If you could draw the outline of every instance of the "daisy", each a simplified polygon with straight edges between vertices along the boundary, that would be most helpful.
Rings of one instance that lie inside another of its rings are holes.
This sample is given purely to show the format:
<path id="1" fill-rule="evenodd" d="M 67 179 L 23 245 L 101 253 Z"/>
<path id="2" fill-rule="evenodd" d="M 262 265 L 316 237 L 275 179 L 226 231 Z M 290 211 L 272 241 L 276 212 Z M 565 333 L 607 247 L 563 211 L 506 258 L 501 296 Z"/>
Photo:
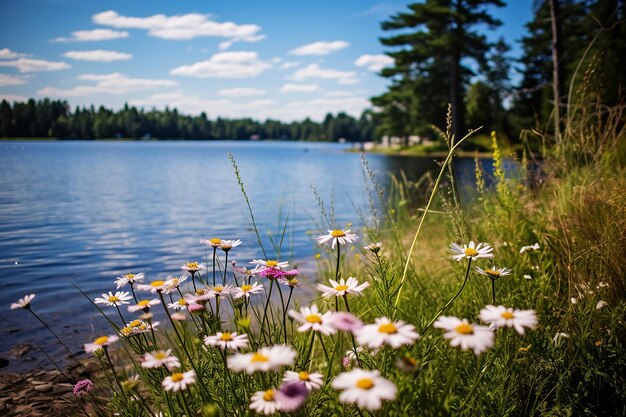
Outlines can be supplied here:
<path id="1" fill-rule="evenodd" d="M 168 304 L 168 308 L 172 309 L 177 311 L 186 309 L 189 303 L 185 298 L 181 298 L 176 301 L 177 302 L 169 303 Z"/>
<path id="2" fill-rule="evenodd" d="M 539 250 L 540 248 L 539 244 L 537 243 L 534 244 L 529 246 L 524 246 L 520 249 L 519 253 L 523 253 L 527 251 L 534 250 Z"/>
<path id="3" fill-rule="evenodd" d="M 294 276 L 290 277 L 289 276 L 285 276 L 285 277 L 279 279 L 278 281 L 282 284 L 290 287 L 291 288 L 301 287 L 303 284 L 299 282 L 298 278 Z"/>
<path id="4" fill-rule="evenodd" d="M 382 408 L 382 400 L 395 400 L 397 393 L 397 386 L 390 381 L 380 376 L 379 371 L 368 371 L 360 369 L 354 369 L 354 370 L 342 373 L 333 379 L 331 386 L 335 389 L 343 391 L 338 398 L 340 402 L 351 404 L 355 404 L 359 407 L 374 411 Z"/>
<path id="5" fill-rule="evenodd" d="M 259 274 L 260 277 L 267 278 L 271 280 L 284 280 L 287 275 L 286 271 L 284 271 L 276 267 L 265 267 L 260 269 Z"/>
<path id="6" fill-rule="evenodd" d="M 292 365 L 296 356 L 296 352 L 291 347 L 284 345 L 276 345 L 271 347 L 263 347 L 255 352 L 243 354 L 236 354 L 228 358 L 228 368 L 237 372 L 244 371 L 249 374 L 259 371 L 277 370 L 283 366 L 287 366 Z"/>
<path id="7" fill-rule="evenodd" d="M 522 336 L 525 332 L 525 328 L 534 329 L 536 326 L 538 321 L 534 310 L 521 310 L 499 306 L 487 305 L 480 313 L 480 319 L 485 322 L 492 324 L 495 328 L 508 327 L 514 327 L 517 332 Z"/>
<path id="8" fill-rule="evenodd" d="M 244 276 L 249 279 L 250 278 L 258 273 L 261 268 L 261 266 L 257 265 L 252 269 L 248 269 L 245 267 L 237 267 L 236 265 L 236 261 L 232 261 L 231 264 L 234 271 Z"/>
<path id="9" fill-rule="evenodd" d="M 235 288 L 233 291 L 233 298 L 236 299 L 243 297 L 249 298 L 251 294 L 256 294 L 261 292 L 264 290 L 263 286 L 258 284 L 259 283 L 255 283 L 251 285 L 249 284 L 245 284 L 240 287 Z"/>
<path id="10" fill-rule="evenodd" d="M 363 327 L 363 322 L 359 319 L 350 313 L 341 311 L 339 312 L 333 313 L 331 321 L 332 326 L 339 331 L 348 332 L 354 331 Z"/>
<path id="11" fill-rule="evenodd" d="M 239 335 L 235 332 L 231 333 L 227 332 L 217 332 L 216 335 L 204 337 L 204 341 L 205 345 L 210 346 L 215 346 L 223 350 L 229 349 L 227 350 L 237 351 L 242 348 L 245 348 L 248 344 L 248 336 L 245 334 L 241 334 Z"/>
<path id="12" fill-rule="evenodd" d="M 317 331 L 325 335 L 328 335 L 336 333 L 336 329 L 331 326 L 331 322 L 333 313 L 329 311 L 323 314 L 319 313 L 317 305 L 313 305 L 310 307 L 302 307 L 300 311 L 290 310 L 288 314 L 297 321 L 303 324 L 297 329 L 300 333 L 309 330 Z"/>
<path id="13" fill-rule="evenodd" d="M 396 367 L 402 371 L 407 373 L 411 373 L 416 371 L 419 367 L 419 363 L 410 355 L 407 352 L 406 354 L 397 358 L 396 363 Z"/>
<path id="14" fill-rule="evenodd" d="M 358 344 L 374 349 L 380 348 L 384 343 L 396 349 L 404 345 L 411 345 L 419 338 L 419 334 L 415 331 L 415 327 L 400 320 L 393 322 L 385 317 L 375 319 L 375 324 L 366 325 L 362 327 L 354 332 Z"/>
<path id="15" fill-rule="evenodd" d="M 596 305 L 596 309 L 601 309 L 608 305 L 608 303 L 602 300 L 600 300 Z"/>
<path id="16" fill-rule="evenodd" d="M 159 350 L 145 353 L 141 366 L 144 368 L 158 368 L 164 366 L 169 370 L 180 367 L 180 363 L 179 359 L 171 354 L 173 350 L 169 349 L 167 351 Z"/>
<path id="17" fill-rule="evenodd" d="M 147 311 L 148 310 L 153 306 L 161 303 L 162 302 L 158 299 L 154 299 L 150 300 L 143 300 L 139 301 L 136 305 L 130 306 L 128 307 L 128 311 L 131 312 L 135 312 L 141 310 Z"/>
<path id="18" fill-rule="evenodd" d="M 298 382 L 291 382 L 289 383 L 284 383 L 275 393 L 275 397 L 278 407 L 281 412 L 288 413 L 294 412 L 302 406 L 306 400 L 309 394 L 309 390 L 305 387 L 304 383 Z"/>
<path id="19" fill-rule="evenodd" d="M 181 269 L 188 271 L 192 275 L 201 270 L 204 270 L 205 268 L 204 264 L 196 262 L 187 262 L 181 266 Z"/>
<path id="20" fill-rule="evenodd" d="M 443 335 L 447 339 L 451 339 L 451 346 L 459 346 L 463 350 L 472 350 L 477 355 L 493 346 L 494 342 L 494 333 L 486 326 L 475 325 L 470 323 L 465 319 L 461 320 L 455 317 L 440 316 L 434 324 L 434 327 L 443 329 L 447 332 Z"/>
<path id="21" fill-rule="evenodd" d="M 378 243 L 372 243 L 369 245 L 362 247 L 365 249 L 371 251 L 371 252 L 376 254 L 377 253 L 382 249 L 383 245 L 381 242 L 376 242 Z"/>
<path id="22" fill-rule="evenodd" d="M 316 390 L 321 388 L 323 384 L 323 375 L 317 372 L 311 373 L 304 371 L 297 372 L 291 371 L 286 371 L 283 378 L 283 382 L 299 382 L 304 384 L 306 388 L 310 391 Z"/>
<path id="23" fill-rule="evenodd" d="M 347 294 L 352 294 L 361 295 L 364 290 L 371 285 L 367 282 L 363 282 L 360 286 L 356 278 L 350 276 L 346 281 L 342 277 L 339 282 L 331 279 L 329 281 L 332 287 L 327 286 L 320 284 L 317 285 L 317 289 L 323 292 L 322 297 L 343 296 Z"/>
<path id="24" fill-rule="evenodd" d="M 238 239 L 236 240 L 221 240 L 219 244 L 219 247 L 225 252 L 227 252 L 231 249 L 240 245 L 241 245 L 242 241 Z"/>
<path id="25" fill-rule="evenodd" d="M 35 298 L 36 294 L 30 294 L 18 300 L 18 302 L 10 304 L 10 309 L 21 309 L 19 308 L 25 309 L 29 309 L 31 301 Z"/>
<path id="26" fill-rule="evenodd" d="M 123 292 L 117 291 L 114 295 L 111 291 L 107 294 L 102 294 L 102 297 L 95 298 L 95 304 L 105 304 L 108 306 L 118 306 L 126 304 L 129 304 L 129 300 L 133 299 L 129 294 L 129 292 Z"/>
<path id="27" fill-rule="evenodd" d="M 226 297 L 237 289 L 232 286 L 233 285 L 217 285 L 214 287 L 210 287 L 208 288 L 211 293 L 213 293 L 214 297 L 218 297 L 222 299 Z"/>
<path id="28" fill-rule="evenodd" d="M 110 335 L 108 336 L 102 336 L 95 339 L 92 343 L 88 343 L 84 345 L 84 350 L 88 353 L 90 353 L 103 348 L 113 343 L 119 339 L 116 335 Z"/>
<path id="29" fill-rule="evenodd" d="M 136 282 L 142 282 L 144 279 L 144 273 L 140 273 L 136 274 L 132 273 L 129 273 L 122 276 L 117 277 L 116 281 L 115 279 L 115 284 L 117 285 L 117 289 L 118 289 L 127 284 L 133 285 Z"/>
<path id="30" fill-rule="evenodd" d="M 182 283 L 187 280 L 188 276 L 180 276 L 178 277 L 168 277 L 166 281 L 165 280 L 165 285 L 166 287 L 164 292 L 166 293 L 170 293 L 179 288 Z"/>
<path id="31" fill-rule="evenodd" d="M 249 408 L 257 413 L 266 415 L 270 415 L 276 413 L 279 409 L 278 404 L 275 398 L 275 390 L 269 389 L 265 391 L 259 391 L 251 396 L 250 404 Z"/>
<path id="32" fill-rule="evenodd" d="M 181 321 L 187 320 L 186 319 L 186 317 L 184 313 L 178 312 L 174 312 L 176 313 L 172 313 L 171 316 L 172 320 Z"/>
<path id="33" fill-rule="evenodd" d="M 167 391 L 173 391 L 186 390 L 187 386 L 196 382 L 196 375 L 194 370 L 192 370 L 182 373 L 178 372 L 174 373 L 170 376 L 166 377 L 162 382 L 163 388 Z"/>
<path id="34" fill-rule="evenodd" d="M 209 289 L 203 288 L 195 290 L 195 294 L 189 293 L 185 294 L 184 297 L 188 304 L 197 303 L 204 304 L 215 297 L 215 293 Z"/>
<path id="35" fill-rule="evenodd" d="M 570 337 L 569 334 L 563 332 L 560 332 L 556 333 L 553 339 L 553 343 L 556 345 L 560 344 L 561 340 Z"/>
<path id="36" fill-rule="evenodd" d="M 283 269 L 288 267 L 289 263 L 285 261 L 284 262 L 280 262 L 276 260 L 268 260 L 256 259 L 252 261 L 249 263 L 256 265 L 258 265 L 262 267 L 272 268 Z"/>
<path id="37" fill-rule="evenodd" d="M 210 239 L 204 239 L 200 240 L 200 243 L 202 243 L 212 247 L 215 248 L 219 247 L 220 244 L 222 240 L 219 238 L 212 238 Z"/>
<path id="38" fill-rule="evenodd" d="M 451 258 L 460 261 L 465 258 L 472 260 L 480 258 L 492 258 L 493 256 L 492 252 L 493 248 L 489 245 L 485 243 L 478 243 L 478 246 L 471 240 L 468 245 L 463 244 L 463 247 L 456 243 L 452 243 L 450 246 L 451 251 L 455 254 Z"/>
<path id="39" fill-rule="evenodd" d="M 149 284 L 141 284 L 137 286 L 137 289 L 140 290 L 150 291 L 152 293 L 161 293 L 168 289 L 169 288 L 169 284 L 167 284 L 167 281 L 161 280 L 155 280 L 157 281 L 153 281 Z"/>
<path id="40" fill-rule="evenodd" d="M 506 276 L 511 274 L 512 272 L 513 271 L 508 268 L 504 267 L 500 268 L 496 268 L 495 266 L 490 267 L 492 268 L 482 269 L 476 266 L 476 272 L 480 274 L 488 276 L 489 278 L 494 280 L 499 278 L 502 276 Z"/>
<path id="41" fill-rule="evenodd" d="M 334 230 L 327 230 L 329 234 L 318 236 L 316 240 L 319 245 L 328 244 L 326 243 L 331 242 L 331 248 L 334 249 L 338 242 L 341 245 L 345 245 L 348 243 L 354 243 L 358 238 L 357 234 L 353 234 L 350 230 L 344 230 L 336 229 Z"/>

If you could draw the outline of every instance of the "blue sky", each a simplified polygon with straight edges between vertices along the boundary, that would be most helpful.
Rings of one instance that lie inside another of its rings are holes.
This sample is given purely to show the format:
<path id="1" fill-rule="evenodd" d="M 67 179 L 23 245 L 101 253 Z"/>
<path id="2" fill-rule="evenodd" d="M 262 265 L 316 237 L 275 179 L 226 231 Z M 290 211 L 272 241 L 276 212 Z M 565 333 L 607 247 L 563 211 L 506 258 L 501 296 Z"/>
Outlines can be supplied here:
<path id="1" fill-rule="evenodd" d="M 259 119 L 272 118 L 288 121 L 309 117 L 320 121 L 327 112 L 345 111 L 356 116 L 370 104 L 368 98 L 385 90 L 386 80 L 375 74 L 388 62 L 378 38 L 384 35 L 379 23 L 394 13 L 406 9 L 406 1 L 335 0 L 297 1 L 280 0 L 252 1 L 181 1 L 3 0 L 0 4 L 0 97 L 12 100 L 48 97 L 67 100 L 73 105 L 103 105 L 117 109 L 126 103 L 147 108 L 177 107 L 182 113 L 197 114 L 203 111 L 210 117 L 251 117 Z M 504 22 L 495 32 L 482 28 L 490 39 L 502 36 L 513 46 L 512 56 L 519 56 L 519 46 L 515 42 L 524 34 L 523 25 L 532 18 L 530 0 L 513 0 L 504 8 L 493 10 L 493 14 Z"/>

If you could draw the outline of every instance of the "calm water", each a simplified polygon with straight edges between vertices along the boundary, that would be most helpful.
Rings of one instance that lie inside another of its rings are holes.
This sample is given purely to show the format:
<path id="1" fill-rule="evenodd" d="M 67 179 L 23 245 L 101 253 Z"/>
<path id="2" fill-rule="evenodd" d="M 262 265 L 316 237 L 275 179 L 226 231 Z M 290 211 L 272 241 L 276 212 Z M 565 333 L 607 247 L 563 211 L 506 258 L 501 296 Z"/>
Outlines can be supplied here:
<path id="1" fill-rule="evenodd" d="M 0 281 L 3 289 L 0 293 L 0 356 L 5 357 L 13 345 L 35 340 L 52 353 L 62 354 L 42 327 L 27 311 L 10 311 L 8 305 L 30 292 L 37 293 L 32 308 L 45 318 L 73 349 L 77 350 L 98 331 L 107 331 L 107 326 L 81 294 L 73 287 L 72 282 L 94 297 L 114 288 L 114 277 L 129 272 L 145 272 L 149 280 L 180 273 L 179 265 L 188 260 L 203 260 L 207 252 L 198 240 L 210 237 L 241 239 L 245 243 L 230 253 L 241 265 L 261 256 L 245 204 L 227 155 L 229 151 L 235 155 L 266 247 L 270 248 L 268 233 L 278 234 L 288 213 L 290 226 L 281 257 L 297 264 L 304 271 L 313 271 L 315 247 L 309 230 L 316 230 L 315 223 L 321 216 L 310 186 L 315 186 L 327 203 L 333 193 L 338 226 L 352 221 L 357 231 L 359 222 L 354 209 L 366 207 L 362 169 L 358 154 L 345 152 L 345 146 L 336 144 L 257 142 L 18 142 L 0 142 Z M 387 172 L 403 170 L 413 179 L 436 166 L 430 158 L 391 157 L 367 155 L 370 166 L 382 180 Z M 9 370 L 46 365 L 43 355 L 30 351 L 23 360 L 11 360 Z M 456 163 L 460 178 L 473 176 L 473 161 L 460 159 Z"/>

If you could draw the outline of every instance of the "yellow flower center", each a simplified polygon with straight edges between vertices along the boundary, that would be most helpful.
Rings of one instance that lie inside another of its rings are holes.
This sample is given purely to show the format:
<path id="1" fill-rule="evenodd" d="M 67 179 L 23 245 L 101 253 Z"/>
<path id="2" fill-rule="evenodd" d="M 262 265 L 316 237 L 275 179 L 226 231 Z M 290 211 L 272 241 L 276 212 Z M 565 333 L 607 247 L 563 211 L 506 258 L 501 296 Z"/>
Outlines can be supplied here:
<path id="1" fill-rule="evenodd" d="M 174 382 L 178 382 L 182 381 L 184 377 L 182 373 L 175 373 L 171 375 L 171 380 Z"/>
<path id="2" fill-rule="evenodd" d="M 474 333 L 474 329 L 473 329 L 472 325 L 466 323 L 462 323 L 455 328 L 456 332 L 465 335 L 470 335 Z"/>
<path id="3" fill-rule="evenodd" d="M 505 319 L 512 319 L 514 317 L 513 313 L 506 311 L 502 313 L 501 312 L 501 317 Z"/>
<path id="4" fill-rule="evenodd" d="M 598 347 L 602 346 L 603 342 L 599 340 L 594 343 L 596 347 Z"/>
<path id="5" fill-rule="evenodd" d="M 142 321 L 140 320 L 134 320 L 129 323 L 129 327 L 137 327 L 141 325 L 142 323 Z"/>
<path id="6" fill-rule="evenodd" d="M 309 381 L 310 377 L 309 378 L 309 373 L 305 371 L 300 371 L 298 375 L 299 375 L 299 379 L 303 381 Z"/>
<path id="7" fill-rule="evenodd" d="M 209 242 L 213 245 L 220 245 L 218 244 L 222 241 L 221 240 L 220 238 L 212 238 L 208 240 L 210 241 Z"/>
<path id="8" fill-rule="evenodd" d="M 393 334 L 397 333 L 398 331 L 396 327 L 393 323 L 388 323 L 386 324 L 380 325 L 378 330 L 380 333 Z"/>
<path id="9" fill-rule="evenodd" d="M 137 305 L 142 308 L 148 306 L 150 302 L 150 300 L 141 300 L 143 301 L 139 301 Z"/>
<path id="10" fill-rule="evenodd" d="M 339 285 L 334 289 L 337 291 L 344 291 L 348 290 L 349 287 L 346 285 Z"/>
<path id="11" fill-rule="evenodd" d="M 177 304 L 181 306 L 186 306 L 187 304 L 186 300 L 183 298 L 182 298 L 178 300 Z"/>
<path id="12" fill-rule="evenodd" d="M 473 248 L 466 248 L 464 251 L 465 255 L 468 257 L 474 257 L 478 255 L 478 252 Z"/>
<path id="13" fill-rule="evenodd" d="M 241 289 L 243 292 L 247 292 L 251 290 L 254 287 L 251 285 L 242 285 Z"/>
<path id="14" fill-rule="evenodd" d="M 133 331 L 131 327 L 125 327 L 120 330 L 120 333 L 125 336 L 128 336 L 133 333 L 131 332 Z"/>
<path id="15" fill-rule="evenodd" d="M 224 287 L 220 285 L 216 285 L 218 286 L 214 287 L 214 291 L 217 292 L 222 292 L 224 288 Z"/>
<path id="16" fill-rule="evenodd" d="M 363 389 L 368 390 L 374 387 L 374 383 L 372 379 L 368 378 L 362 378 L 357 381 L 356 384 L 357 387 Z"/>
<path id="17" fill-rule="evenodd" d="M 322 323 L 322 320 L 320 316 L 318 315 L 312 314 L 314 315 L 309 315 L 305 317 L 305 320 L 310 323 Z"/>
<path id="18" fill-rule="evenodd" d="M 345 232 L 342 230 L 333 230 L 331 233 L 332 236 L 336 238 L 341 237 L 345 237 Z"/>
<path id="19" fill-rule="evenodd" d="M 164 281 L 160 280 L 156 280 L 158 281 L 154 281 L 149 284 L 153 287 L 158 287 L 163 285 L 164 283 Z"/>
<path id="20" fill-rule="evenodd" d="M 486 272 L 485 273 L 490 276 L 496 277 L 500 277 L 501 274 L 499 270 L 492 269 L 488 269 L 484 271 Z"/>
<path id="21" fill-rule="evenodd" d="M 269 358 L 258 352 L 256 352 L 252 355 L 251 360 L 251 362 L 268 362 L 269 360 Z"/>
<path id="22" fill-rule="evenodd" d="M 96 339 L 95 339 L 94 343 L 98 345 L 102 345 L 106 343 L 109 339 L 109 337 L 107 336 L 102 336 Z"/>
<path id="23" fill-rule="evenodd" d="M 187 268 L 192 269 L 197 269 L 199 265 L 198 266 L 198 262 L 189 262 L 186 264 Z"/>
<path id="24" fill-rule="evenodd" d="M 521 347 L 517 350 L 520 352 L 524 352 L 522 353 L 528 352 L 529 348 L 527 347 Z"/>
<path id="25" fill-rule="evenodd" d="M 109 302 L 116 302 L 120 301 L 119 297 L 115 296 L 109 296 L 109 299 L 108 297 Z"/>
<path id="26" fill-rule="evenodd" d="M 135 278 L 135 274 L 130 273 L 126 275 L 126 277 L 127 279 L 132 280 Z"/>
<path id="27" fill-rule="evenodd" d="M 158 352 L 154 355 L 154 357 L 155 359 L 162 360 L 166 358 L 167 356 L 168 355 L 164 352 L 160 352 L 162 351 Z"/>
<path id="28" fill-rule="evenodd" d="M 278 265 L 278 261 L 272 260 L 268 260 L 265 262 L 267 267 L 276 267 Z"/>
<path id="29" fill-rule="evenodd" d="M 269 389 L 264 392 L 263 397 L 264 401 L 273 401 L 274 399 L 274 391 L 271 389 Z"/>
<path id="30" fill-rule="evenodd" d="M 233 339 L 233 337 L 231 333 L 229 333 L 225 332 L 227 333 L 222 333 L 220 340 L 225 341 L 232 341 Z"/>

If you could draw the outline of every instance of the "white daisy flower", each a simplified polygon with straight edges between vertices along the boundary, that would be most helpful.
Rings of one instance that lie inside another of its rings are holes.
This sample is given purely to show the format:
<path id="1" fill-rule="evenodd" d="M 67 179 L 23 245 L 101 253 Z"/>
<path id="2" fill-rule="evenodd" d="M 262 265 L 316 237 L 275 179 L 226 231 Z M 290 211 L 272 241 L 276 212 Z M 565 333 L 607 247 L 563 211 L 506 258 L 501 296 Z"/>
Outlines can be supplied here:
<path id="1" fill-rule="evenodd" d="M 179 288 L 182 283 L 188 279 L 188 277 L 186 276 L 181 276 L 183 275 L 176 277 L 168 277 L 168 278 L 165 282 L 165 288 L 164 292 L 167 294 L 173 292 L 178 288 Z"/>
<path id="2" fill-rule="evenodd" d="M 331 325 L 333 312 L 329 311 L 323 314 L 320 313 L 316 305 L 312 305 L 309 307 L 302 307 L 299 312 L 291 309 L 288 314 L 297 321 L 303 324 L 297 329 L 300 332 L 311 330 L 320 332 L 325 335 L 328 335 L 336 333 L 336 329 Z"/>
<path id="3" fill-rule="evenodd" d="M 204 341 L 205 345 L 210 346 L 215 346 L 223 350 L 229 349 L 227 350 L 237 351 L 242 348 L 245 348 L 248 344 L 248 338 L 247 334 L 241 334 L 239 335 L 235 332 L 231 333 L 227 332 L 217 332 L 216 335 L 204 337 Z"/>
<path id="4" fill-rule="evenodd" d="M 35 298 L 36 294 L 30 294 L 18 300 L 18 302 L 10 304 L 10 309 L 29 309 L 31 301 Z"/>
<path id="5" fill-rule="evenodd" d="M 137 286 L 138 291 L 139 290 L 145 291 L 149 291 L 152 293 L 160 293 L 164 292 L 168 293 L 165 291 L 169 289 L 169 285 L 167 281 L 161 280 L 156 280 L 154 281 L 153 281 L 149 284 L 141 284 Z"/>
<path id="6" fill-rule="evenodd" d="M 331 287 L 320 284 L 317 285 L 317 289 L 323 292 L 322 297 L 343 296 L 347 294 L 352 294 L 361 295 L 364 290 L 371 285 L 367 282 L 363 282 L 360 286 L 356 278 L 350 277 L 346 280 L 342 277 L 339 282 L 331 279 L 329 280 Z"/>
<path id="7" fill-rule="evenodd" d="M 141 366 L 144 368 L 158 368 L 164 366 L 169 370 L 180 367 L 180 363 L 179 359 L 175 356 L 171 354 L 173 350 L 169 349 L 165 351 L 159 350 L 145 353 Z"/>
<path id="8" fill-rule="evenodd" d="M 200 240 L 200 243 L 202 243 L 212 247 L 215 248 L 219 247 L 220 243 L 221 243 L 222 239 L 218 238 L 213 238 L 209 239 L 204 239 Z"/>
<path id="9" fill-rule="evenodd" d="M 208 289 L 214 296 L 215 297 L 213 298 L 218 297 L 221 299 L 223 299 L 233 292 L 236 291 L 236 288 L 229 284 L 224 286 L 219 284 L 214 287 L 209 287 Z"/>
<path id="10" fill-rule="evenodd" d="M 181 269 L 188 271 L 191 274 L 198 272 L 198 271 L 206 269 L 204 264 L 196 262 L 187 262 L 181 266 Z"/>
<path id="11" fill-rule="evenodd" d="M 236 299 L 243 297 L 249 298 L 251 294 L 256 294 L 264 291 L 264 287 L 256 282 L 252 285 L 248 284 L 245 284 L 240 287 L 235 288 L 233 291 L 233 298 Z"/>
<path id="12" fill-rule="evenodd" d="M 290 383 L 297 382 L 304 383 L 305 387 L 310 391 L 316 390 L 321 388 L 323 384 L 323 380 L 324 376 L 320 373 L 316 372 L 312 373 L 305 371 L 296 372 L 292 371 L 286 371 L 283 378 L 283 382 Z"/>
<path id="13" fill-rule="evenodd" d="M 277 402 L 275 398 L 275 390 L 269 389 L 265 391 L 259 391 L 252 395 L 250 402 L 250 408 L 257 413 L 266 415 L 270 415 L 275 413 L 280 410 Z"/>
<path id="14" fill-rule="evenodd" d="M 373 253 L 379 253 L 383 246 L 384 245 L 380 242 L 376 242 L 378 243 L 372 243 L 368 245 L 363 247 L 363 248 L 372 252 Z"/>
<path id="15" fill-rule="evenodd" d="M 539 250 L 540 248 L 539 244 L 537 243 L 535 243 L 535 244 L 527 246 L 523 246 L 520 250 L 519 253 L 523 253 L 526 251 L 535 250 Z"/>
<path id="16" fill-rule="evenodd" d="M 596 305 L 596 309 L 601 309 L 609 304 L 601 299 Z"/>
<path id="17" fill-rule="evenodd" d="M 390 381 L 380 376 L 379 371 L 368 371 L 360 369 L 355 369 L 348 372 L 341 373 L 333 379 L 331 386 L 335 389 L 342 391 L 339 397 L 340 402 L 351 404 L 356 404 L 359 408 L 363 408 L 374 411 L 382 408 L 382 400 L 395 400 L 397 393 L 397 386 Z"/>
<path id="18" fill-rule="evenodd" d="M 174 373 L 170 376 L 167 376 L 162 382 L 163 388 L 167 391 L 172 391 L 176 392 L 180 390 L 186 390 L 187 386 L 196 382 L 196 375 L 194 370 L 192 370 L 182 373 L 178 372 Z"/>
<path id="19" fill-rule="evenodd" d="M 493 256 L 492 252 L 493 248 L 489 245 L 485 243 L 480 243 L 479 242 L 477 246 L 474 241 L 470 241 L 468 245 L 463 244 L 463 247 L 456 243 L 451 244 L 450 248 L 453 253 L 452 259 L 459 261 L 466 258 L 472 260 L 480 258 L 492 258 Z"/>
<path id="20" fill-rule="evenodd" d="M 215 297 L 215 293 L 207 288 L 199 288 L 193 293 L 185 293 L 184 297 L 188 304 L 193 304 L 195 303 L 204 304 Z"/>
<path id="21" fill-rule="evenodd" d="M 131 312 L 136 312 L 140 310 L 144 310 L 149 309 L 153 306 L 161 303 L 162 302 L 158 299 L 154 299 L 150 300 L 143 300 L 139 301 L 136 305 L 132 305 L 128 307 L 128 311 Z"/>
<path id="22" fill-rule="evenodd" d="M 236 239 L 238 240 L 221 240 L 219 244 L 219 246 L 223 251 L 228 252 L 229 250 L 242 244 L 242 240 Z"/>
<path id="23" fill-rule="evenodd" d="M 514 327 L 517 332 L 522 336 L 525 332 L 525 328 L 534 329 L 538 322 L 535 311 L 533 310 L 521 310 L 499 306 L 487 305 L 480 313 L 480 319 L 485 322 L 490 323 L 496 328 L 507 327 Z"/>
<path id="24" fill-rule="evenodd" d="M 134 273 L 129 273 L 122 276 L 117 277 L 116 281 L 115 279 L 115 284 L 117 285 L 117 289 L 118 289 L 127 284 L 133 284 L 136 282 L 142 282 L 144 279 L 144 273 L 132 274 Z"/>
<path id="25" fill-rule="evenodd" d="M 168 308 L 178 311 L 186 309 L 189 303 L 185 298 L 181 298 L 176 301 L 172 303 L 168 303 Z"/>
<path id="26" fill-rule="evenodd" d="M 333 250 L 338 243 L 344 246 L 349 243 L 354 243 L 358 240 L 358 236 L 349 230 L 344 230 L 336 229 L 334 230 L 327 230 L 329 234 L 318 236 L 316 240 L 319 245 L 328 244 L 326 243 L 331 242 L 331 247 Z"/>
<path id="27" fill-rule="evenodd" d="M 511 275 L 512 271 L 508 268 L 504 267 L 500 268 L 495 268 L 497 267 L 493 266 L 492 267 L 484 269 L 482 269 L 478 267 L 476 267 L 476 272 L 480 274 L 488 276 L 491 279 L 497 279 L 503 276 Z"/>
<path id="28" fill-rule="evenodd" d="M 268 260 L 256 259 L 252 261 L 249 263 L 263 267 L 280 269 L 284 269 L 288 267 L 289 263 L 285 261 L 281 262 L 280 262 L 276 260 Z"/>
<path id="29" fill-rule="evenodd" d="M 271 347 L 261 347 L 258 351 L 244 354 L 236 354 L 228 358 L 228 368 L 237 372 L 244 371 L 249 374 L 259 371 L 265 371 L 276 370 L 284 366 L 292 365 L 296 356 L 296 352 L 291 347 L 284 345 L 276 345 Z"/>
<path id="30" fill-rule="evenodd" d="M 494 345 L 494 333 L 488 327 L 472 324 L 465 319 L 461 320 L 455 317 L 440 316 L 434 324 L 434 327 L 443 329 L 447 332 L 443 335 L 447 339 L 451 339 L 451 346 L 459 346 L 463 350 L 472 350 L 477 355 L 486 350 Z"/>
<path id="31" fill-rule="evenodd" d="M 84 350 L 88 353 L 90 353 L 103 348 L 113 343 L 118 340 L 119 340 L 118 336 L 112 335 L 102 336 L 97 338 L 91 343 L 84 344 Z"/>
<path id="32" fill-rule="evenodd" d="M 569 334 L 561 332 L 557 332 L 559 333 L 556 333 L 553 339 L 553 343 L 556 345 L 560 344 L 561 340 L 570 337 Z"/>
<path id="33" fill-rule="evenodd" d="M 117 291 L 114 295 L 111 291 L 107 294 L 102 294 L 102 297 L 95 298 L 95 304 L 104 304 L 108 306 L 118 306 L 126 304 L 129 304 L 129 300 L 133 299 L 129 294 L 129 292 L 123 292 Z"/>
<path id="34" fill-rule="evenodd" d="M 375 319 L 375 324 L 366 325 L 354 331 L 358 345 L 364 345 L 372 349 L 379 349 L 384 343 L 396 349 L 404 345 L 411 345 L 419 338 L 419 334 L 415 331 L 415 327 L 400 320 L 393 322 L 385 317 Z"/>

